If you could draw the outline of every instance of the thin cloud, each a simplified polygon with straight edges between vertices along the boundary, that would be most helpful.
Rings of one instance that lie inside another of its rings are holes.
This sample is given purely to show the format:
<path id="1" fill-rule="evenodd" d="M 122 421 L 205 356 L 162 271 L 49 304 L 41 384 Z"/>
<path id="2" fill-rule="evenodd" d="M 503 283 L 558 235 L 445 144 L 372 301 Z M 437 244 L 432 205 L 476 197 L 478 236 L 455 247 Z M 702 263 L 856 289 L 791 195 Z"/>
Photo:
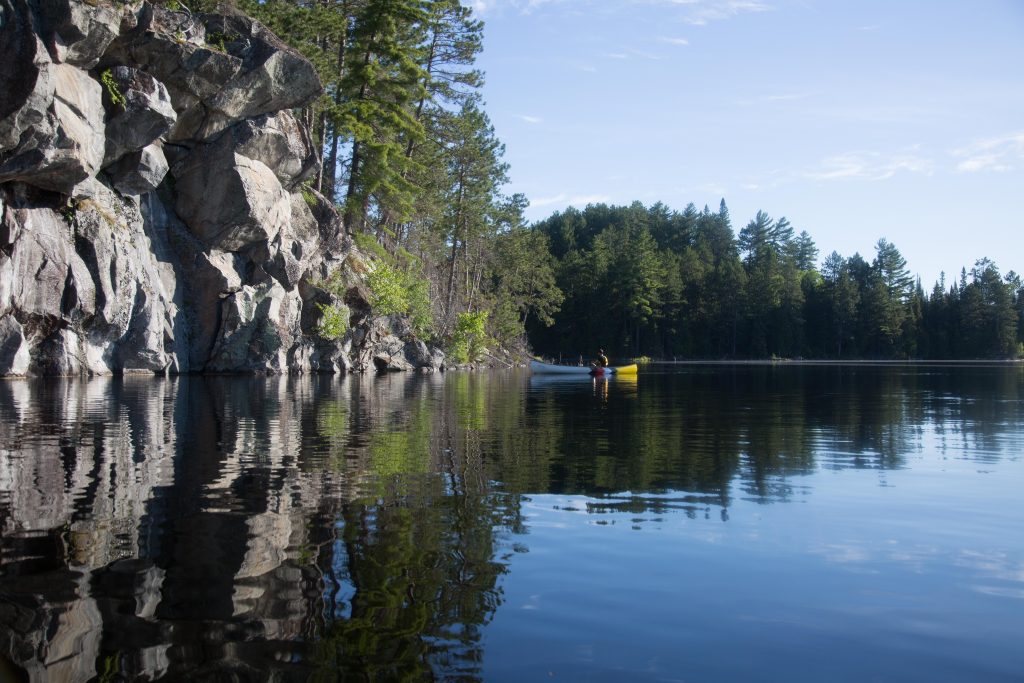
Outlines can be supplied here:
<path id="1" fill-rule="evenodd" d="M 864 180 L 879 181 L 891 178 L 900 172 L 917 173 L 929 175 L 934 171 L 934 165 L 931 160 L 911 154 L 904 153 L 887 155 L 876 152 L 851 152 L 830 157 L 823 160 L 819 168 L 802 174 L 807 179 L 822 181 L 831 180 Z"/>
<path id="2" fill-rule="evenodd" d="M 687 39 L 678 37 L 669 37 L 663 36 L 658 38 L 659 41 L 665 43 L 678 46 L 688 46 L 689 42 Z"/>
<path id="3" fill-rule="evenodd" d="M 564 192 L 554 196 L 536 199 L 532 199 L 530 203 L 531 208 L 535 208 L 558 205 L 567 206 L 582 207 L 591 204 L 606 203 L 611 199 L 606 195 L 595 194 L 587 195 L 569 195 Z"/>
<path id="4" fill-rule="evenodd" d="M 685 3 L 692 8 L 683 18 L 684 22 L 697 26 L 704 26 L 714 21 L 726 20 L 742 14 L 765 12 L 772 8 L 768 5 L 758 0 L 708 0 L 707 2 Z"/>
<path id="5" fill-rule="evenodd" d="M 742 14 L 769 11 L 772 7 L 761 0 L 632 0 L 633 4 L 659 5 L 679 9 L 682 13 L 682 21 L 692 25 L 702 26 L 715 21 L 725 20 Z M 571 6 L 571 10 L 596 7 L 607 8 L 606 0 L 471 0 L 471 6 L 478 15 L 508 9 L 528 15 L 539 8 L 552 5 Z"/>
<path id="6" fill-rule="evenodd" d="M 662 59 L 662 56 L 654 53 L 636 49 L 629 49 L 625 52 L 612 52 L 603 54 L 606 58 L 620 60 L 627 60 L 632 58 L 636 58 L 654 61 L 658 61 Z"/>
<path id="7" fill-rule="evenodd" d="M 515 117 L 529 124 L 534 125 L 542 123 L 543 119 L 540 117 L 520 114 Z"/>
<path id="8" fill-rule="evenodd" d="M 997 172 L 1013 170 L 1017 164 L 1024 160 L 1024 131 L 985 139 L 952 151 L 953 156 L 962 159 L 956 167 L 959 172 L 971 173 L 983 171 L 993 171 Z"/>

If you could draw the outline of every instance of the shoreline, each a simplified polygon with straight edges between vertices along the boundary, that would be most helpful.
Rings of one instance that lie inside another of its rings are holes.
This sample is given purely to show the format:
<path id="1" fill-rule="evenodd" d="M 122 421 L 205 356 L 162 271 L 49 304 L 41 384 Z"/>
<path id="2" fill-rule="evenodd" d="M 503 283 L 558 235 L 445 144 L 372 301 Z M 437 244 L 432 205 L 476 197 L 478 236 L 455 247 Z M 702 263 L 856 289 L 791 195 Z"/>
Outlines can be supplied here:
<path id="1" fill-rule="evenodd" d="M 843 365 L 864 366 L 872 365 L 889 366 L 1002 366 L 1024 365 L 1024 359 L 960 359 L 938 360 L 877 360 L 863 359 L 859 360 L 797 359 L 748 359 L 744 360 L 650 360 L 640 365 L 826 365 L 839 366 Z"/>

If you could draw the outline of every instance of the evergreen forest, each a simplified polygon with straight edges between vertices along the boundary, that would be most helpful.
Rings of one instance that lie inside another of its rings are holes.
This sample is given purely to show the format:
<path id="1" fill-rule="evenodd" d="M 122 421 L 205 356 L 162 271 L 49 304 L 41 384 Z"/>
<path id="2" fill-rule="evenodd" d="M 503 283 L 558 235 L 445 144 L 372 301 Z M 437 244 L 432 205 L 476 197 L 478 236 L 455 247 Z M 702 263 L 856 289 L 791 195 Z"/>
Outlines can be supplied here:
<path id="1" fill-rule="evenodd" d="M 1020 276 L 983 257 L 952 281 L 941 280 L 927 291 L 911 277 L 897 246 L 880 238 L 869 256 L 831 254 L 819 262 L 819 251 L 809 234 L 760 212 L 736 233 L 724 200 L 716 212 L 688 205 L 680 213 L 662 204 L 571 208 L 530 226 L 524 219 L 527 197 L 505 194 L 509 169 L 480 93 L 484 78 L 475 62 L 483 46 L 483 24 L 458 0 L 238 0 L 231 6 L 215 0 L 192 0 L 190 11 L 244 11 L 262 21 L 316 65 L 325 91 L 318 100 L 296 113 L 313 134 L 323 168 L 306 190 L 338 205 L 346 230 L 362 249 L 375 255 L 380 265 L 370 283 L 377 312 L 408 314 L 418 335 L 444 347 L 456 363 L 483 359 L 491 348 L 537 352 L 567 359 L 592 356 L 601 345 L 616 358 L 1009 358 L 1024 355 L 1024 292 Z"/>

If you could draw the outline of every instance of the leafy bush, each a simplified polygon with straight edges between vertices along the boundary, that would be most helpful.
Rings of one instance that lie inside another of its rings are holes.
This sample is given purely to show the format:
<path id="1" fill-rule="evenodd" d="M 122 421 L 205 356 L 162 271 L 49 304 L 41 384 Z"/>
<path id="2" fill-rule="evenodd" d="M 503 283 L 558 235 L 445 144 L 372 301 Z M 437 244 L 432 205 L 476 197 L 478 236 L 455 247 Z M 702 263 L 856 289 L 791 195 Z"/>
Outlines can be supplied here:
<path id="1" fill-rule="evenodd" d="M 317 305 L 322 315 L 317 327 L 319 335 L 327 339 L 339 340 L 344 336 L 348 329 L 349 325 L 350 309 L 345 304 L 322 304 L 318 303 Z"/>
<path id="2" fill-rule="evenodd" d="M 457 364 L 478 361 L 486 349 L 488 340 L 485 331 L 486 320 L 488 315 L 486 311 L 458 313 L 455 330 L 452 336 L 449 352 L 450 356 Z"/>
<path id="3" fill-rule="evenodd" d="M 401 270 L 384 261 L 378 261 L 375 270 L 367 275 L 367 281 L 370 291 L 370 304 L 376 314 L 383 315 L 403 314 L 409 316 L 411 325 L 417 335 L 426 336 L 430 334 L 433 324 L 431 304 L 429 297 L 428 282 L 414 273 Z"/>
<path id="4" fill-rule="evenodd" d="M 409 302 L 404 275 L 401 271 L 384 262 L 378 262 L 375 270 L 367 275 L 367 283 L 370 289 L 370 303 L 375 313 L 382 315 L 403 314 L 409 312 Z"/>
<path id="5" fill-rule="evenodd" d="M 391 257 L 374 236 L 370 234 L 357 232 L 352 237 L 359 249 L 374 256 L 383 261 L 390 261 Z"/>
<path id="6" fill-rule="evenodd" d="M 433 330 L 433 319 L 431 302 L 429 296 L 429 282 L 425 279 L 419 278 L 410 273 L 406 273 L 405 277 L 409 306 L 408 314 L 414 331 L 421 337 L 429 336 Z"/>

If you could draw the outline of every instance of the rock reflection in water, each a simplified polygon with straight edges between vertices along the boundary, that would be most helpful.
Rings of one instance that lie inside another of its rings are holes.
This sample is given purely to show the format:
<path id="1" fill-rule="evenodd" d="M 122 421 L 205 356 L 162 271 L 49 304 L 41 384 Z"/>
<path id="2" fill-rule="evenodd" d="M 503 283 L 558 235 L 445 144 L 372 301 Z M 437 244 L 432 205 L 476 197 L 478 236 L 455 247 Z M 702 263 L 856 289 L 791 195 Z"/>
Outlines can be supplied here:
<path id="1" fill-rule="evenodd" d="M 4 433 L 0 434 L 0 521 L 3 531 L 0 589 L 0 648 L 30 680 L 83 680 L 116 673 L 132 681 L 171 677 L 305 678 L 319 670 L 420 677 L 432 671 L 474 673 L 480 660 L 479 630 L 500 602 L 497 580 L 503 566 L 495 560 L 505 504 L 480 490 L 479 465 L 454 451 L 458 437 L 432 407 L 444 384 L 421 378 L 398 377 L 375 379 L 135 379 L 1 384 Z"/>

